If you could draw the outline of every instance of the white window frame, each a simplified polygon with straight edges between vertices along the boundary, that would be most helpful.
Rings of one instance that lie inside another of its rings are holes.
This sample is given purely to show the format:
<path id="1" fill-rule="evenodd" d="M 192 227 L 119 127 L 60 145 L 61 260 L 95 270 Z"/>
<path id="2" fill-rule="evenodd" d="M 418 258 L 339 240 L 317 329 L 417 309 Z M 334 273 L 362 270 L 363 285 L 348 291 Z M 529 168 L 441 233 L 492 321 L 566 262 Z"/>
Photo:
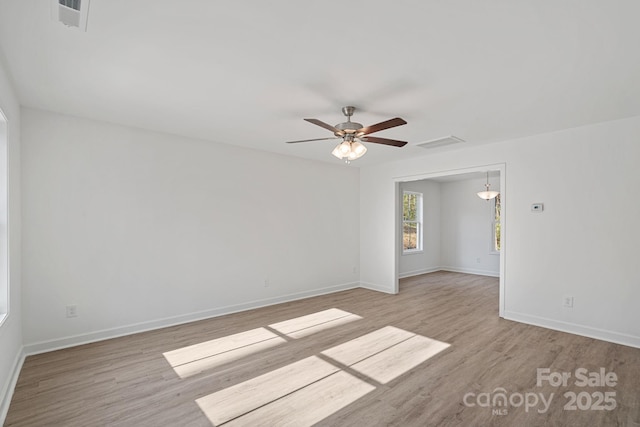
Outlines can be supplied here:
<path id="1" fill-rule="evenodd" d="M 423 252 L 423 242 L 424 238 L 423 233 L 423 194 L 419 192 L 409 191 L 403 191 L 403 195 L 401 203 L 402 205 L 402 221 L 401 225 L 402 253 L 405 254 L 411 254 Z M 405 223 L 416 223 L 417 227 L 416 236 L 417 240 L 415 249 L 404 249 L 404 229 Z M 416 201 L 416 221 L 404 221 L 404 199 L 405 195 L 413 195 L 417 196 Z"/>
<path id="2" fill-rule="evenodd" d="M 4 324 L 9 315 L 10 307 L 9 275 L 8 234 L 8 160 L 9 126 L 8 121 L 1 109 L 0 112 L 0 148 L 3 152 L 1 157 L 0 168 L 0 172 L 2 175 L 1 182 L 3 187 L 0 191 L 0 196 L 5 199 L 0 204 L 5 211 L 0 216 L 2 219 L 0 226 L 4 228 L 0 242 L 0 256 L 5 257 L 0 263 L 0 276 L 0 328 Z"/>

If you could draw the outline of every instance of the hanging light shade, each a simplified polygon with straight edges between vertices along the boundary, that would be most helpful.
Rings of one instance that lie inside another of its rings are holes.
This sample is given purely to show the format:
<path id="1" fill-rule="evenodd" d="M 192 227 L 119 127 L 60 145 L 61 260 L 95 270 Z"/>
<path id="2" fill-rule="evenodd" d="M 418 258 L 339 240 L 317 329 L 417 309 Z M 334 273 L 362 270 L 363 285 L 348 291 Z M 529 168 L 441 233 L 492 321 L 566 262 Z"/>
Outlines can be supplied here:
<path id="1" fill-rule="evenodd" d="M 478 192 L 477 194 L 480 198 L 488 201 L 496 197 L 500 194 L 498 191 L 494 191 L 490 190 L 490 186 L 488 178 L 488 170 L 487 172 L 487 181 L 485 185 L 485 191 Z"/>
<path id="2" fill-rule="evenodd" d="M 336 146 L 332 152 L 332 154 L 339 159 L 345 158 L 347 162 L 357 159 L 361 157 L 366 153 L 367 149 L 364 145 L 357 141 L 345 139 L 345 140 Z"/>
<path id="3" fill-rule="evenodd" d="M 345 140 L 344 141 L 338 144 L 332 152 L 332 156 L 333 155 L 339 159 L 341 159 L 344 157 L 348 156 L 351 151 L 351 147 L 349 141 Z"/>

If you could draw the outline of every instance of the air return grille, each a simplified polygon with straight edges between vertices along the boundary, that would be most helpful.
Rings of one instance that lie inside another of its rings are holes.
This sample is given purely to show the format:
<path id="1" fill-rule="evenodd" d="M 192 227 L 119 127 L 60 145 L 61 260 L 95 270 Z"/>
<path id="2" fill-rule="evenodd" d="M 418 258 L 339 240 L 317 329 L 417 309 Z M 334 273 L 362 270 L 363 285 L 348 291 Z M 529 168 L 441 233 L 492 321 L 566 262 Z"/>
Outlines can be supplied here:
<path id="1" fill-rule="evenodd" d="M 51 0 L 52 18 L 55 21 L 60 22 L 69 27 L 76 28 L 86 32 L 89 3 L 89 0 Z"/>
<path id="2" fill-rule="evenodd" d="M 417 144 L 416 145 L 423 148 L 428 149 L 456 144 L 465 142 L 464 140 L 454 136 L 448 136 L 439 138 Z"/>

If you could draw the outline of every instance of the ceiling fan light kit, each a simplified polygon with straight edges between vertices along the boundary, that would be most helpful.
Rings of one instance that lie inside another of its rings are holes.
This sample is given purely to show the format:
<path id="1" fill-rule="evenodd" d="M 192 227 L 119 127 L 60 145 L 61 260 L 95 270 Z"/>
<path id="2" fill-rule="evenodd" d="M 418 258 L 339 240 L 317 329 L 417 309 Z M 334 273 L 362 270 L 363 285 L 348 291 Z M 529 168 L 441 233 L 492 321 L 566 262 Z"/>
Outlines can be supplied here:
<path id="1" fill-rule="evenodd" d="M 331 154 L 340 159 L 344 159 L 347 164 L 361 157 L 368 151 L 363 142 L 367 142 L 400 147 L 405 146 L 408 142 L 378 137 L 369 137 L 368 135 L 379 131 L 406 124 L 406 121 L 398 117 L 370 126 L 366 127 L 359 123 L 351 121 L 351 117 L 355 111 L 355 107 L 351 106 L 342 107 L 343 114 L 347 117 L 347 121 L 333 126 L 316 119 L 303 119 L 306 121 L 329 130 L 333 132 L 334 137 L 330 138 L 322 138 L 292 141 L 287 143 L 297 143 L 340 138 L 343 140 L 334 149 Z"/>
<path id="2" fill-rule="evenodd" d="M 344 141 L 338 144 L 334 149 L 331 154 L 340 159 L 345 159 L 345 162 L 349 163 L 350 161 L 355 160 L 361 157 L 366 153 L 367 149 L 363 144 L 350 138 L 346 137 Z"/>

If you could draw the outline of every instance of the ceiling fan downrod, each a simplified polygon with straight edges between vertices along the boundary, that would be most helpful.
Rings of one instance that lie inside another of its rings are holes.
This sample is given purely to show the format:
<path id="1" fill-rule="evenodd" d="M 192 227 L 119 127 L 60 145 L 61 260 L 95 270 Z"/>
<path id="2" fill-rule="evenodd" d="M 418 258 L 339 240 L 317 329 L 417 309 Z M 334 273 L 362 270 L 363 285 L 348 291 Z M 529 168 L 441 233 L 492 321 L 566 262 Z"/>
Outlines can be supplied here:
<path id="1" fill-rule="evenodd" d="M 350 121 L 350 117 L 352 116 L 355 111 L 355 107 L 353 106 L 346 106 L 342 108 L 343 115 L 344 114 L 348 119 L 346 120 Z"/>

